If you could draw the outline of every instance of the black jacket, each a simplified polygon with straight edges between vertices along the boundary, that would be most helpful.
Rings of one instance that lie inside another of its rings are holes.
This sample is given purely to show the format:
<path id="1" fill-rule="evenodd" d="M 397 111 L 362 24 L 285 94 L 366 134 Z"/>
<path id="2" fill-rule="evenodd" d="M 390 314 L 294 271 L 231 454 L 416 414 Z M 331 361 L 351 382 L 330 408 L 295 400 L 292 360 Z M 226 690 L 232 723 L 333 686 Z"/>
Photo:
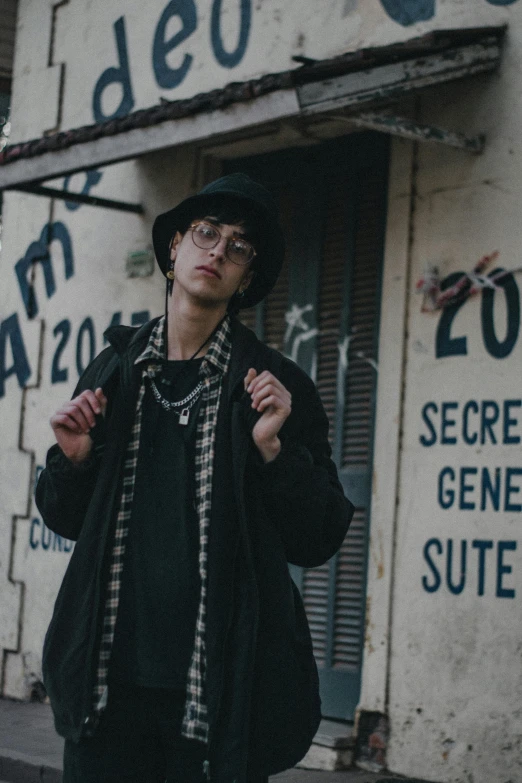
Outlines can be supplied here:
<path id="1" fill-rule="evenodd" d="M 208 755 L 211 780 L 220 783 L 244 783 L 249 771 L 269 776 L 294 765 L 306 754 L 321 718 L 318 679 L 306 617 L 299 593 L 289 575 L 287 562 L 306 567 L 320 566 L 340 548 L 353 513 L 353 506 L 345 498 L 329 451 L 327 419 L 313 382 L 296 365 L 260 342 L 250 330 L 233 320 L 231 365 L 225 380 L 217 426 L 210 536 L 206 643 L 207 651 L 207 701 L 210 729 Z M 36 503 L 48 528 L 77 542 L 61 587 L 44 645 L 43 670 L 58 733 L 76 741 L 89 730 L 91 698 L 110 540 L 120 488 L 121 467 L 133 420 L 141 370 L 133 362 L 144 349 L 155 320 L 140 328 L 114 327 L 107 331 L 110 344 L 84 372 L 73 395 L 102 384 L 110 401 L 105 419 L 93 431 L 95 447 L 89 460 L 79 468 L 71 465 L 56 444 L 49 450 L 46 467 L 37 484 Z M 276 460 L 263 466 L 250 434 L 257 417 L 242 386 L 248 368 L 272 371 L 292 394 L 292 411 L 281 432 L 282 450 Z"/>

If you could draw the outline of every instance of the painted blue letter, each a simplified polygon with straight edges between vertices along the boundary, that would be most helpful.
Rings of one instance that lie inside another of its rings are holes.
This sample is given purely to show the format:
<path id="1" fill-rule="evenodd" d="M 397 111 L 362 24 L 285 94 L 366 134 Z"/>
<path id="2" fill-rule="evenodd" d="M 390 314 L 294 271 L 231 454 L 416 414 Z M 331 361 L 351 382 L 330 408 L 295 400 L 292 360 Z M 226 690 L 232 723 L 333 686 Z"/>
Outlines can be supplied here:
<path id="1" fill-rule="evenodd" d="M 434 580 L 432 584 L 429 584 L 426 576 L 422 576 L 422 584 L 425 591 L 432 593 L 437 591 L 439 589 L 441 582 L 441 576 L 430 555 L 429 550 L 431 547 L 435 547 L 438 555 L 442 554 L 442 545 L 440 540 L 436 538 L 432 538 L 426 542 L 423 553 L 425 559 L 433 574 Z"/>
<path id="2" fill-rule="evenodd" d="M 428 411 L 432 410 L 436 415 L 438 412 L 438 408 L 435 402 L 428 402 L 423 407 L 421 413 L 422 418 L 430 432 L 429 438 L 422 434 L 419 437 L 420 443 L 424 446 L 428 447 L 434 445 L 437 440 L 437 434 L 434 426 L 428 415 Z"/>
<path id="3" fill-rule="evenodd" d="M 132 109 L 134 105 L 134 100 L 130 76 L 125 29 L 124 17 L 122 15 L 114 24 L 114 30 L 118 55 L 119 66 L 113 66 L 106 69 L 99 78 L 94 89 L 92 105 L 95 122 L 100 123 L 118 117 L 127 115 Z M 123 94 L 119 106 L 112 114 L 105 115 L 102 108 L 102 95 L 108 85 L 120 82 Z"/>
<path id="4" fill-rule="evenodd" d="M 5 394 L 5 382 L 7 378 L 14 374 L 16 374 L 20 389 L 24 386 L 31 374 L 31 370 L 29 364 L 19 323 L 18 315 L 15 313 L 3 321 L 0 325 L 0 400 Z M 12 366 L 6 369 L 6 345 L 9 338 L 13 360 Z"/>
<path id="5" fill-rule="evenodd" d="M 166 89 L 176 88 L 185 78 L 192 63 L 193 57 L 189 54 L 185 54 L 182 64 L 177 68 L 171 68 L 167 63 L 167 55 L 175 48 L 184 41 L 197 29 L 197 12 L 194 0 L 171 0 L 162 13 L 154 35 L 152 57 L 154 73 L 159 86 Z M 173 37 L 166 41 L 165 36 L 166 28 L 169 21 L 172 16 L 180 16 L 182 27 Z"/>
<path id="6" fill-rule="evenodd" d="M 408 26 L 421 21 L 425 21 L 431 19 L 435 14 L 435 0 L 381 0 L 383 7 L 391 18 L 396 22 L 404 26 Z"/>
<path id="7" fill-rule="evenodd" d="M 493 548 L 493 541 L 489 540 L 476 540 L 478 539 L 472 541 L 472 547 L 479 550 L 478 561 L 478 580 L 477 593 L 480 597 L 484 595 L 486 574 L 486 551 Z"/>
<path id="8" fill-rule="evenodd" d="M 517 541 L 498 541 L 497 560 L 497 577 L 496 596 L 503 598 L 515 598 L 515 590 L 510 588 L 504 588 L 502 585 L 502 579 L 504 574 L 512 573 L 512 565 L 504 565 L 503 556 L 504 551 L 507 550 L 515 551 L 517 548 Z"/>
<path id="9" fill-rule="evenodd" d="M 466 578 L 467 543 L 466 539 L 461 541 L 460 567 L 458 573 L 459 577 L 459 581 L 457 585 L 454 585 L 452 581 L 453 559 L 453 539 L 448 539 L 447 544 L 448 548 L 447 552 L 446 577 L 447 586 L 451 593 L 456 595 L 461 594 L 465 586 Z"/>
<path id="10" fill-rule="evenodd" d="M 251 23 L 251 0 L 240 0 L 240 23 L 239 38 L 237 46 L 235 50 L 231 52 L 227 52 L 224 47 L 221 34 L 221 16 L 222 0 L 214 0 L 212 7 L 211 18 L 211 40 L 214 53 L 217 60 L 222 67 L 232 68 L 240 63 L 245 53 L 247 47 Z"/>
<path id="11" fill-rule="evenodd" d="M 71 239 L 65 223 L 59 221 L 51 224 L 46 224 L 42 230 L 39 240 L 30 244 L 23 258 L 16 262 L 15 271 L 18 281 L 23 302 L 29 319 L 34 318 L 38 313 L 38 305 L 34 293 L 32 280 L 28 280 L 28 273 L 35 262 L 41 262 L 43 268 L 46 291 L 48 298 L 52 297 L 56 290 L 56 286 L 49 247 L 52 241 L 57 240 L 61 242 L 64 260 L 65 278 L 69 279 L 74 273 L 74 263 Z"/>
<path id="12" fill-rule="evenodd" d="M 448 509 L 452 507 L 455 499 L 455 490 L 452 488 L 444 488 L 444 480 L 447 475 L 452 483 L 455 481 L 455 471 L 450 467 L 445 467 L 440 471 L 438 482 L 438 501 L 441 508 Z"/>

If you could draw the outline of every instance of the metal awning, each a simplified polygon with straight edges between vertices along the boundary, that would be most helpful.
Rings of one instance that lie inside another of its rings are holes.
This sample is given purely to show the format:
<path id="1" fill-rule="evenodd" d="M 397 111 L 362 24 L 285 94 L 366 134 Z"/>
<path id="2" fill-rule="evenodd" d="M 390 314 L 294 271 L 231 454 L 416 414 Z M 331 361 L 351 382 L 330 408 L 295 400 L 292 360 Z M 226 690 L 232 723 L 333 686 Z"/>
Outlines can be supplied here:
<path id="1" fill-rule="evenodd" d="M 468 137 L 464 134 L 416 124 L 409 120 L 389 113 L 390 106 L 396 107 L 402 97 L 413 95 L 428 87 L 496 70 L 500 62 L 502 41 L 506 27 L 495 27 L 437 31 L 406 42 L 360 50 L 330 60 L 318 61 L 306 60 L 302 67 L 247 82 L 229 84 L 224 88 L 179 101 L 163 101 L 158 105 L 98 124 L 56 133 L 34 140 L 6 147 L 0 154 L 0 190 L 21 190 L 54 197 L 79 200 L 77 194 L 41 186 L 44 181 L 142 156 L 148 153 L 187 143 L 226 137 L 236 132 L 279 120 L 317 115 L 333 115 L 358 127 L 366 127 L 424 141 L 434 141 L 477 151 L 482 148 L 483 137 Z M 83 195 L 82 202 L 139 212 L 140 206 Z"/>

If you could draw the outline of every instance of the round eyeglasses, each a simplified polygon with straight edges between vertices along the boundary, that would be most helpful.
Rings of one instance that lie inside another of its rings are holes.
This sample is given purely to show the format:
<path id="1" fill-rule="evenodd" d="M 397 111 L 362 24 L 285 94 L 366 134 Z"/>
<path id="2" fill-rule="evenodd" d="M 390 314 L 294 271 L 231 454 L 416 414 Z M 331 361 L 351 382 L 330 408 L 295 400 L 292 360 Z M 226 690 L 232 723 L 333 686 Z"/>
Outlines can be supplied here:
<path id="1" fill-rule="evenodd" d="M 189 227 L 192 233 L 192 238 L 195 245 L 202 249 L 210 249 L 217 246 L 222 236 L 220 231 L 213 225 L 204 221 L 199 221 L 192 223 Z M 227 242 L 225 252 L 226 257 L 233 263 L 239 265 L 245 265 L 252 261 L 256 253 L 252 245 L 244 239 L 236 236 L 231 236 Z"/>

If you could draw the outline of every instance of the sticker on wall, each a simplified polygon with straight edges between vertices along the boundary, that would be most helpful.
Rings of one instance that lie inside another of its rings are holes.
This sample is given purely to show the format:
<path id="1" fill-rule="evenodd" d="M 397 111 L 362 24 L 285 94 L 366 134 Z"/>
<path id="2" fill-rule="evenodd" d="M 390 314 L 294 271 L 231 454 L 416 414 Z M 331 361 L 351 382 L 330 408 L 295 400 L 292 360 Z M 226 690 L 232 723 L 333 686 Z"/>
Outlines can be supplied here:
<path id="1" fill-rule="evenodd" d="M 154 254 L 152 248 L 147 248 L 135 251 L 129 251 L 126 258 L 126 274 L 128 278 L 139 278 L 151 276 L 154 271 Z"/>

